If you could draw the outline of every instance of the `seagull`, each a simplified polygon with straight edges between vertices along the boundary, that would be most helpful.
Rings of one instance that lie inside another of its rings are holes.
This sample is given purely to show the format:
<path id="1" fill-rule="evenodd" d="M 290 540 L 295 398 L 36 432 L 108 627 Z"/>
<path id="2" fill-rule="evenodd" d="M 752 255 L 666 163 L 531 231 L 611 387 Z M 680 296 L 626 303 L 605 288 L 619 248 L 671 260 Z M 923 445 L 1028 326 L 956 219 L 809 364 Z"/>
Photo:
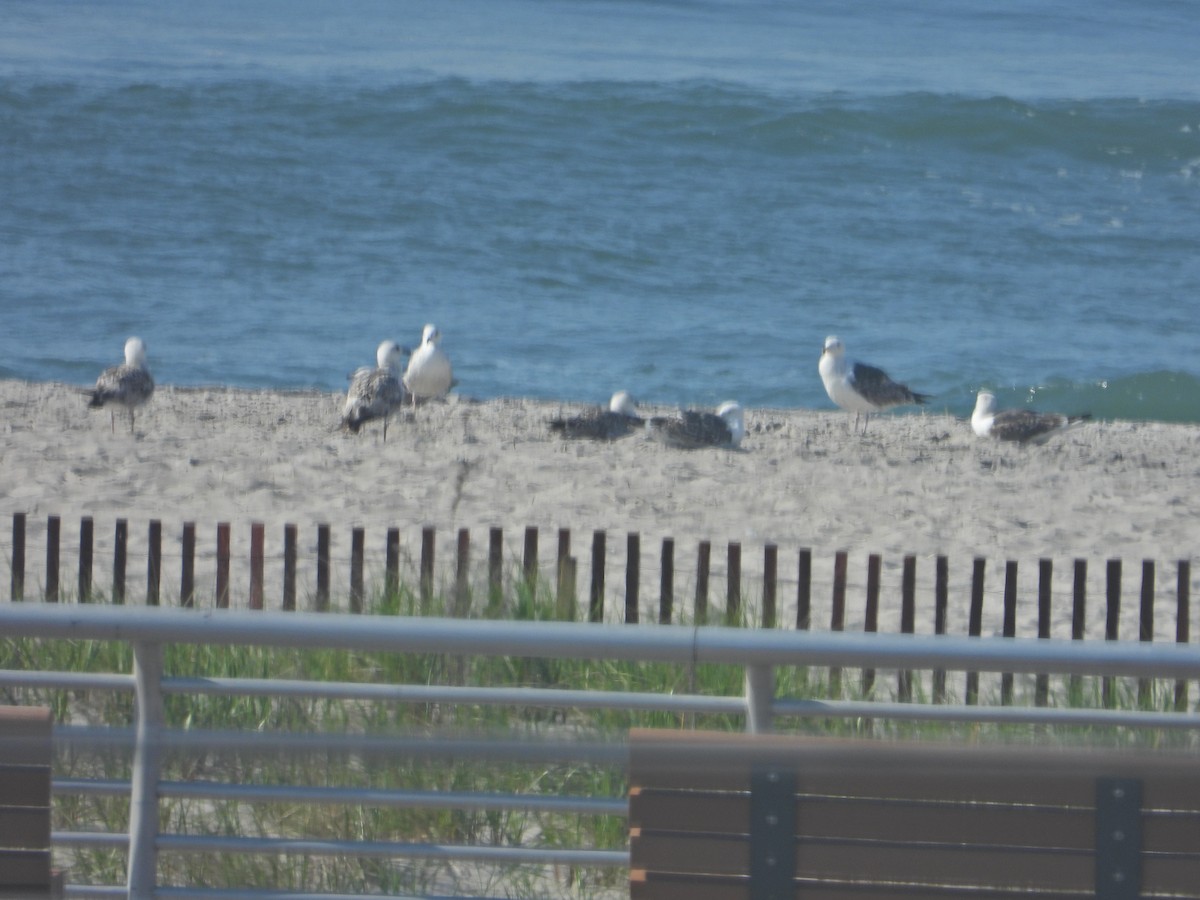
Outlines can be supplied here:
<path id="1" fill-rule="evenodd" d="M 1041 413 L 1026 409 L 995 411 L 995 396 L 989 391 L 979 391 L 977 401 L 970 423 L 976 435 L 1021 443 L 1043 443 L 1056 433 L 1091 418 L 1089 413 L 1072 416 L 1054 413 Z"/>
<path id="2" fill-rule="evenodd" d="M 726 401 L 717 408 L 715 413 L 695 410 L 684 410 L 678 417 L 653 417 L 646 422 L 647 433 L 667 446 L 679 449 L 696 449 L 708 447 L 738 448 L 745 432 L 742 407 L 734 401 Z"/>
<path id="3" fill-rule="evenodd" d="M 895 406 L 926 403 L 928 395 L 917 393 L 894 381 L 881 369 L 861 363 L 846 360 L 844 346 L 837 336 L 828 336 L 825 341 L 824 348 L 819 364 L 819 371 L 828 395 L 833 402 L 844 410 L 856 412 L 856 427 L 859 414 L 864 415 L 863 430 L 865 434 L 869 415 Z"/>
<path id="4" fill-rule="evenodd" d="M 125 363 L 105 369 L 98 378 L 89 403 L 89 408 L 99 408 L 111 403 L 125 407 L 129 415 L 131 434 L 134 429 L 134 410 L 151 399 L 154 389 L 154 383 L 146 364 L 146 346 L 140 337 L 129 337 L 124 346 Z M 115 433 L 115 412 L 110 407 L 110 428 Z"/>
<path id="5" fill-rule="evenodd" d="M 625 437 L 644 424 L 644 420 L 636 414 L 636 402 L 627 391 L 618 391 L 612 395 L 608 408 L 597 407 L 566 419 L 560 418 L 550 420 L 549 429 L 568 439 L 586 439 L 610 441 Z"/>
<path id="6" fill-rule="evenodd" d="M 423 331 L 422 344 L 412 353 L 402 380 L 410 394 L 413 405 L 420 401 L 444 397 L 448 392 L 454 383 L 450 361 L 438 345 L 442 336 L 434 324 L 425 324 Z"/>
<path id="7" fill-rule="evenodd" d="M 353 373 L 342 415 L 342 425 L 356 435 L 365 423 L 374 419 L 383 419 L 383 441 L 386 442 L 388 419 L 393 410 L 401 408 L 408 399 L 408 393 L 399 377 L 398 368 L 403 352 L 399 344 L 390 340 L 385 340 L 377 347 L 377 367 L 361 367 Z"/>

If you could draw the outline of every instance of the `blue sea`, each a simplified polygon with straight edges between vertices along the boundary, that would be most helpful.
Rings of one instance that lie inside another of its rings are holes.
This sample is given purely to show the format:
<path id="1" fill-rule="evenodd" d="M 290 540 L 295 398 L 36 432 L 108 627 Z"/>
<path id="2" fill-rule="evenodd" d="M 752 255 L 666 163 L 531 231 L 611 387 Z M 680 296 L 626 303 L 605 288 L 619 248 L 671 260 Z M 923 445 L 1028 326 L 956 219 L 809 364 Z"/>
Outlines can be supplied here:
<path id="1" fill-rule="evenodd" d="M 977 388 L 996 388 L 1002 402 L 1118 418 L 1200 422 L 1200 5 L 1192 0 L 775 2 L 771 0 L 110 0 L 6 0 L 0 7 L 0 377 L 89 384 L 133 333 L 144 337 L 159 384 L 345 389 L 347 371 L 370 362 L 381 339 L 416 344 L 426 321 L 438 324 L 463 394 L 599 401 L 623 387 L 645 402 L 706 405 L 734 397 L 747 406 L 830 408 L 816 370 L 825 335 L 839 334 L 852 357 L 876 364 L 957 415 L 969 411 Z"/>

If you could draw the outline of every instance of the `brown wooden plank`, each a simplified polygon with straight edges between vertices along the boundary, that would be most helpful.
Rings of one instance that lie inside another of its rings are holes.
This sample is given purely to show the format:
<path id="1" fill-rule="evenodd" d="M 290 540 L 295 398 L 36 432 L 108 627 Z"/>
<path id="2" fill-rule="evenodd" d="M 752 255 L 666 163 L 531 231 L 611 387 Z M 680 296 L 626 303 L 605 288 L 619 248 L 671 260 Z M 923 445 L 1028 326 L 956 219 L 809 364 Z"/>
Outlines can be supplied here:
<path id="1" fill-rule="evenodd" d="M 632 868 L 681 873 L 692 873 L 712 875 L 739 875 L 749 872 L 749 841 L 746 835 L 731 836 L 689 833 L 690 834 L 653 832 L 647 833 L 631 828 L 630 835 L 630 864 Z"/>
<path id="2" fill-rule="evenodd" d="M 48 707 L 32 707 L 6 706 L 0 708 L 0 761 L 9 764 L 20 764 L 35 765 L 48 763 L 51 751 L 51 713 Z"/>
<path id="3" fill-rule="evenodd" d="M 7 849 L 43 850 L 50 847 L 50 811 L 48 807 L 22 806 L 23 807 L 0 806 L 0 847 Z"/>
<path id="4" fill-rule="evenodd" d="M 49 765 L 8 765 L 0 764 L 0 806 L 19 806 L 48 807 L 51 790 L 51 770 Z"/>
<path id="5" fill-rule="evenodd" d="M 17 886 L 47 886 L 50 880 L 51 856 L 49 849 L 43 850 L 16 850 L 0 849 L 0 883 L 6 887 Z"/>
<path id="6" fill-rule="evenodd" d="M 1200 854 L 1200 814 L 1166 814 L 1142 813 L 1142 830 L 1143 844 L 1145 848 L 1165 853 L 1183 853 Z"/>
<path id="7" fill-rule="evenodd" d="M 731 878 L 689 877 L 633 869 L 630 875 L 630 900 L 750 900 L 749 877 Z"/>
<path id="8" fill-rule="evenodd" d="M 1173 898 L 1200 898 L 1200 858 L 1194 853 L 1188 856 L 1172 857 L 1157 857 L 1153 855 L 1142 856 L 1142 888 L 1143 896 L 1169 896 Z"/>

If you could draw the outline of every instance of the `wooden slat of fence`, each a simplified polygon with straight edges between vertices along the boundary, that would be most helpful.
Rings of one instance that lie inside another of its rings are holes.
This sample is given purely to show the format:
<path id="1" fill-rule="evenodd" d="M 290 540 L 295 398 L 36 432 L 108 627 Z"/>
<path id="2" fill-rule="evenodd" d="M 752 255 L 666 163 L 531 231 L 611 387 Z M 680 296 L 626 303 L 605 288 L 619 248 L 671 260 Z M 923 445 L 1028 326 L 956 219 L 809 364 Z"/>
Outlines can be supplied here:
<path id="1" fill-rule="evenodd" d="M 742 626 L 741 558 L 741 542 L 729 542 L 727 552 L 726 610 L 725 621 L 728 626 Z"/>
<path id="2" fill-rule="evenodd" d="M 1154 637 L 1154 605 L 1155 583 L 1155 565 L 1153 560 L 1145 559 L 1143 563 L 1139 611 L 1139 642 L 1152 642 Z M 1138 702 L 1140 707 L 1147 708 L 1151 698 L 1151 679 L 1143 678 L 1138 680 Z"/>
<path id="3" fill-rule="evenodd" d="M 364 585 L 365 529 L 361 527 L 353 527 L 351 533 L 350 589 L 349 598 L 349 608 L 351 613 L 359 614 L 363 611 Z"/>
<path id="4" fill-rule="evenodd" d="M 45 602 L 59 602 L 59 584 L 60 570 L 59 566 L 61 521 L 59 516 L 51 515 L 47 520 L 46 563 L 45 596 Z"/>
<path id="5" fill-rule="evenodd" d="M 640 562 L 640 535 L 631 531 L 627 536 L 627 548 L 625 590 L 625 607 L 624 616 L 626 624 L 637 624 L 639 620 Z"/>
<path id="6" fill-rule="evenodd" d="M 185 522 L 182 527 L 181 548 L 180 605 L 188 608 L 193 607 L 194 603 L 195 584 L 194 579 L 195 552 L 195 522 Z"/>
<path id="7" fill-rule="evenodd" d="M 697 566 L 694 605 L 694 620 L 697 625 L 707 624 L 708 614 L 708 594 L 711 554 L 711 543 L 707 541 L 700 541 L 697 550 Z"/>
<path id="8" fill-rule="evenodd" d="M 974 637 L 981 637 L 986 561 L 981 556 L 973 559 L 970 606 L 968 624 L 968 635 Z M 969 705 L 977 703 L 978 698 L 979 676 L 978 672 L 968 672 L 966 676 L 965 703 Z"/>
<path id="9" fill-rule="evenodd" d="M 1177 565 L 1176 628 L 1176 643 L 1187 644 L 1190 638 L 1190 560 L 1180 560 Z M 1188 707 L 1188 683 L 1186 679 L 1178 679 L 1175 686 L 1175 710 L 1186 711 Z"/>
<path id="10" fill-rule="evenodd" d="M 812 566 L 812 551 L 808 548 L 801 548 L 798 555 L 798 565 L 797 610 L 796 629 L 806 631 L 811 628 L 811 588 Z"/>
<path id="11" fill-rule="evenodd" d="M 1039 559 L 1038 598 L 1038 639 L 1049 639 L 1051 635 L 1052 595 L 1052 585 L 1053 565 L 1051 559 Z M 1035 678 L 1035 706 L 1044 706 L 1048 705 L 1049 687 L 1049 676 L 1041 672 Z"/>
<path id="12" fill-rule="evenodd" d="M 569 602 L 567 595 L 566 569 L 567 560 L 571 558 L 571 534 L 570 529 L 560 527 L 558 533 L 558 542 L 556 560 L 556 606 L 558 618 L 565 620 L 574 620 L 574 600 L 573 591 Z"/>
<path id="13" fill-rule="evenodd" d="M 1119 624 L 1121 600 L 1121 587 L 1122 567 L 1120 559 L 1109 559 L 1106 566 L 1106 614 L 1105 639 L 1115 641 L 1119 639 Z M 1102 681 L 1102 703 L 1108 709 L 1115 704 L 1115 696 L 1114 692 L 1115 680 L 1112 676 L 1105 676 Z"/>
<path id="14" fill-rule="evenodd" d="M 1073 565 L 1072 618 L 1071 634 L 1073 640 L 1083 640 L 1085 631 L 1087 596 L 1087 561 L 1082 559 L 1075 559 Z M 1068 690 L 1069 702 L 1076 703 L 1080 700 L 1082 681 L 1082 677 L 1078 675 L 1071 675 L 1068 679 Z"/>
<path id="15" fill-rule="evenodd" d="M 864 623 L 864 631 L 868 633 L 875 633 L 878 629 L 878 617 L 879 597 L 881 585 L 881 573 L 882 557 L 878 554 L 869 554 L 867 562 L 867 577 L 866 600 Z M 862 694 L 869 697 L 874 687 L 876 675 L 876 670 L 872 668 L 865 668 L 862 673 Z"/>
<path id="16" fill-rule="evenodd" d="M 503 601 L 503 531 L 501 527 L 492 526 L 489 531 L 488 572 L 488 606 L 489 612 L 499 609 Z"/>
<path id="17" fill-rule="evenodd" d="M 913 634 L 915 629 L 916 573 L 916 557 L 910 554 L 905 556 L 903 560 L 901 591 L 901 634 Z M 898 674 L 897 695 L 900 702 L 911 702 L 912 696 L 913 674 L 911 670 L 900 670 Z"/>
<path id="18" fill-rule="evenodd" d="M 456 617 L 466 617 L 470 611 L 470 533 L 468 528 L 460 528 L 457 536 L 456 551 L 455 582 L 452 615 Z"/>
<path id="19" fill-rule="evenodd" d="M 604 617 L 605 570 L 606 560 L 606 531 L 597 529 L 593 534 L 592 551 L 592 566 L 589 599 L 589 622 L 602 622 Z"/>
<path id="20" fill-rule="evenodd" d="M 12 551 L 10 597 L 12 601 L 24 601 L 26 517 L 26 513 L 14 513 L 12 520 Z"/>
<path id="21" fill-rule="evenodd" d="M 330 599 L 330 528 L 328 524 L 320 523 L 317 527 L 317 579 L 315 601 L 317 612 L 328 611 Z"/>
<path id="22" fill-rule="evenodd" d="M 395 527 L 389 527 L 386 532 L 385 543 L 385 593 L 388 598 L 394 598 L 399 590 L 399 564 L 400 530 Z"/>
<path id="23" fill-rule="evenodd" d="M 532 595 L 536 593 L 539 561 L 538 543 L 539 535 L 537 526 L 526 526 L 524 534 L 523 571 L 525 582 Z"/>
<path id="24" fill-rule="evenodd" d="M 217 608 L 225 609 L 229 607 L 230 601 L 231 525 L 227 522 L 221 522 L 217 524 L 216 540 L 216 580 L 215 603 Z"/>
<path id="25" fill-rule="evenodd" d="M 772 629 L 776 627 L 777 613 L 776 607 L 777 571 L 777 563 L 778 549 L 776 544 L 768 542 L 764 547 L 763 584 L 762 627 Z"/>
<path id="26" fill-rule="evenodd" d="M 847 576 L 848 552 L 843 550 L 835 553 L 830 625 L 830 630 L 836 632 L 844 631 Z M 842 670 L 840 666 L 831 666 L 829 670 L 829 691 L 831 696 L 835 698 L 841 696 L 841 686 Z"/>
<path id="27" fill-rule="evenodd" d="M 431 526 L 423 526 L 422 531 L 421 551 L 419 575 L 419 587 L 421 606 L 423 610 L 428 608 L 428 604 L 431 602 L 434 588 L 434 576 L 436 535 L 435 528 Z"/>
<path id="28" fill-rule="evenodd" d="M 160 602 L 161 576 L 162 566 L 162 528 L 160 520 L 150 520 L 148 528 L 147 561 L 147 588 L 146 605 L 151 606 L 158 606 Z"/>
<path id="29" fill-rule="evenodd" d="M 674 597 L 674 557 L 675 543 L 672 538 L 663 538 L 661 550 L 659 615 L 658 620 L 660 624 L 670 624 L 673 615 Z"/>
<path id="30" fill-rule="evenodd" d="M 947 615 L 949 588 L 949 569 L 948 558 L 943 555 L 938 555 L 935 564 L 935 594 L 934 631 L 935 635 L 945 635 L 947 628 Z M 933 703 L 943 703 L 946 699 L 946 673 L 944 669 L 937 669 L 933 671 L 932 686 Z"/>
<path id="31" fill-rule="evenodd" d="M 80 603 L 90 602 L 92 598 L 94 535 L 94 522 L 91 516 L 81 517 L 78 562 L 78 581 L 77 585 L 78 599 Z"/>
<path id="32" fill-rule="evenodd" d="M 264 610 L 265 543 L 265 525 L 261 522 L 251 522 L 250 529 L 250 582 L 248 602 L 249 608 L 253 610 Z"/>
<path id="33" fill-rule="evenodd" d="M 112 596 L 114 604 L 120 605 L 125 603 L 126 597 L 126 581 L 128 534 L 128 523 L 126 519 L 116 519 L 114 535 L 114 550 Z"/>
<path id="34" fill-rule="evenodd" d="M 284 531 L 284 549 L 283 594 L 281 605 L 283 611 L 291 612 L 296 610 L 296 583 L 298 527 L 294 524 L 285 522 Z"/>
<path id="35" fill-rule="evenodd" d="M 1003 605 L 1002 634 L 1007 638 L 1013 638 L 1016 634 L 1016 613 L 1018 589 L 1018 563 L 1013 560 L 1007 560 L 1005 567 L 1005 575 Z M 1010 672 L 1004 672 L 1001 679 L 1001 704 L 1006 706 L 1012 705 L 1014 688 L 1014 675 Z"/>

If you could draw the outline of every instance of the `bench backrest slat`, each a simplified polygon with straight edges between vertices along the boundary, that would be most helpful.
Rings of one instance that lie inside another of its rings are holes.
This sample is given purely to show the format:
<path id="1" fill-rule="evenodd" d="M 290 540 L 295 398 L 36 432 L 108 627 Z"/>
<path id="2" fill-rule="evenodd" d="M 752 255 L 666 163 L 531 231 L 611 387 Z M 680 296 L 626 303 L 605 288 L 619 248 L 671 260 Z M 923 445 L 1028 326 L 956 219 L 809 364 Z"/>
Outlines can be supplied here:
<path id="1" fill-rule="evenodd" d="M 760 890 L 763 878 L 750 879 L 757 846 L 767 836 L 780 847 L 773 825 L 755 822 L 754 800 L 770 788 L 764 777 L 795 785 L 786 817 L 792 840 L 785 845 L 791 887 L 804 887 L 804 898 L 828 889 L 844 900 L 847 889 L 873 896 L 1090 896 L 1124 900 L 1144 892 L 1200 899 L 1200 759 L 1192 755 L 1026 747 L 981 747 L 682 732 L 636 731 L 631 736 L 630 782 L 631 890 L 636 898 L 709 897 L 777 895 Z"/>
<path id="2" fill-rule="evenodd" d="M 47 897 L 51 895 L 51 784 L 52 718 L 49 708 L 0 706 L 0 896 Z"/>

